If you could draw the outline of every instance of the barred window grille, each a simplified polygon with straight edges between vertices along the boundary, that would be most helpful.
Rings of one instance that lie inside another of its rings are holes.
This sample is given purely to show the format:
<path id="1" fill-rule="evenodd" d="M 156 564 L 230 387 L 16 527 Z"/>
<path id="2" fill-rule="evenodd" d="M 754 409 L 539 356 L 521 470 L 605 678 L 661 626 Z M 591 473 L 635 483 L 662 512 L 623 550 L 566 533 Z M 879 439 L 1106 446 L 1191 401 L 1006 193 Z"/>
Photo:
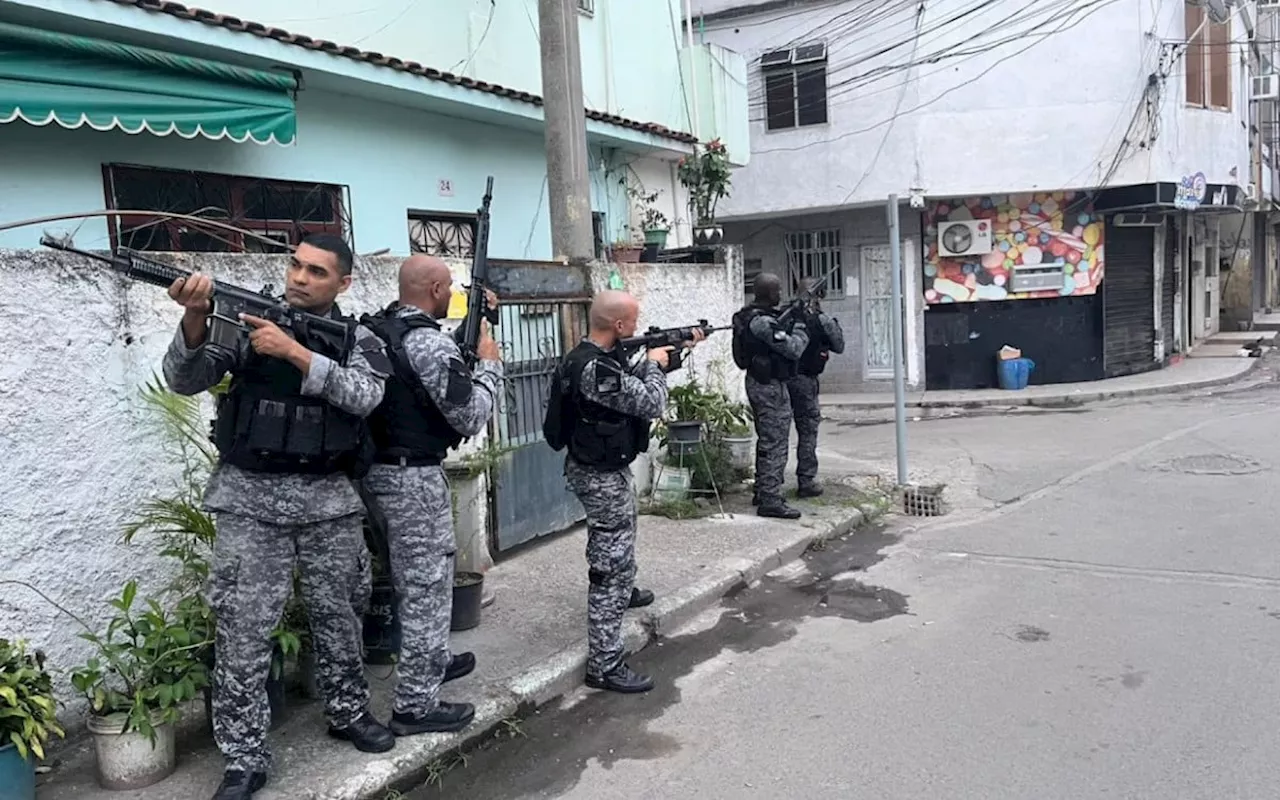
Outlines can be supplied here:
<path id="1" fill-rule="evenodd" d="M 353 247 L 353 235 L 345 186 L 246 177 L 233 175 L 112 163 L 102 167 L 109 207 L 114 210 L 133 210 L 144 212 L 110 218 L 109 229 L 112 245 L 145 251 L 202 252 L 251 252 L 284 253 L 311 233 L 330 233 L 340 235 Z M 186 219 L 149 215 L 147 211 L 177 213 L 226 223 L 254 233 L 256 237 Z"/>
<path id="2" fill-rule="evenodd" d="M 475 215 L 421 211 L 410 211 L 408 215 L 408 227 L 410 251 L 441 257 L 468 258 L 474 256 L 474 239 L 477 219 Z"/>
<path id="3" fill-rule="evenodd" d="M 844 281 L 841 242 L 839 228 L 811 231 L 790 232 L 785 235 L 785 248 L 788 259 L 789 285 L 794 296 L 799 290 L 799 282 L 828 277 L 825 284 L 828 297 L 839 297 L 844 295 Z"/>

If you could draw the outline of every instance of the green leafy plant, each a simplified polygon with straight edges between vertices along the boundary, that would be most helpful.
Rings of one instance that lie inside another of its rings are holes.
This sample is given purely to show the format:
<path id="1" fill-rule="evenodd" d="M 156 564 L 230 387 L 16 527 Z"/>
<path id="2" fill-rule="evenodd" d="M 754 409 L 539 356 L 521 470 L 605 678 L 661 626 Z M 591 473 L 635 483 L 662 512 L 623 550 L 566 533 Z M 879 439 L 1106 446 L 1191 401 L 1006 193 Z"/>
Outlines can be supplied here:
<path id="1" fill-rule="evenodd" d="M 666 438 L 665 422 L 703 421 L 708 439 L 717 440 L 725 436 L 739 436 L 748 431 L 751 415 L 749 407 L 742 403 L 733 401 L 724 392 L 703 383 L 691 368 L 690 377 L 685 383 L 670 388 L 668 394 L 667 414 L 659 427 L 659 436 L 665 444 Z"/>
<path id="2" fill-rule="evenodd" d="M 726 149 L 718 138 L 702 146 L 695 147 L 694 155 L 682 158 L 678 164 L 677 172 L 681 182 L 689 192 L 689 200 L 697 228 L 714 226 L 716 205 L 720 199 L 729 196 L 731 176 Z"/>
<path id="3" fill-rule="evenodd" d="M 642 231 L 661 230 L 668 230 L 670 225 L 669 221 L 666 216 L 653 205 L 660 195 L 660 191 L 646 192 L 640 188 L 633 186 L 627 186 L 627 195 L 636 202 L 640 218 L 640 226 Z"/>
<path id="4" fill-rule="evenodd" d="M 51 678 L 44 668 L 45 656 L 38 650 L 31 654 L 27 654 L 25 642 L 0 639 L 0 748 L 12 743 L 21 758 L 26 759 L 32 754 L 41 759 L 45 757 L 44 747 L 53 735 L 63 738 L 66 734 L 56 719 L 56 702 L 53 695 Z"/>
<path id="5" fill-rule="evenodd" d="M 71 672 L 71 682 L 76 690 L 88 699 L 92 712 L 100 717 L 122 712 L 126 716 L 124 731 L 138 731 L 154 743 L 153 713 L 158 712 L 161 723 L 177 720 L 179 704 L 193 699 L 208 683 L 207 667 L 196 655 L 211 643 L 196 636 L 176 618 L 171 617 L 154 599 L 146 598 L 144 610 L 135 610 L 137 583 L 131 579 L 123 588 L 120 596 L 108 602 L 117 612 L 108 622 L 104 633 L 86 632 L 79 636 L 94 645 L 97 653 Z"/>

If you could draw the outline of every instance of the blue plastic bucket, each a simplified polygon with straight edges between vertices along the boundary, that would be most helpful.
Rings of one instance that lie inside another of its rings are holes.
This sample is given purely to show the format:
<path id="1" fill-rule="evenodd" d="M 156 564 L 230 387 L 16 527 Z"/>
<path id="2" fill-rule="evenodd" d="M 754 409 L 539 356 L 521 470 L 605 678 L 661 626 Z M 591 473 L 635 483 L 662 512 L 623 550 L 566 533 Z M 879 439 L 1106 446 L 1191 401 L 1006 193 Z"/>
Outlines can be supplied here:
<path id="1" fill-rule="evenodd" d="M 1028 358 L 1015 358 L 1011 359 L 998 359 L 998 382 L 1001 389 L 1008 390 L 1023 390 L 1028 385 L 1030 373 L 1035 367 L 1034 361 Z"/>
<path id="2" fill-rule="evenodd" d="M 0 787 L 4 787 L 3 797 L 7 800 L 35 800 L 35 766 L 33 761 L 20 757 L 16 747 L 12 743 L 0 748 Z"/>

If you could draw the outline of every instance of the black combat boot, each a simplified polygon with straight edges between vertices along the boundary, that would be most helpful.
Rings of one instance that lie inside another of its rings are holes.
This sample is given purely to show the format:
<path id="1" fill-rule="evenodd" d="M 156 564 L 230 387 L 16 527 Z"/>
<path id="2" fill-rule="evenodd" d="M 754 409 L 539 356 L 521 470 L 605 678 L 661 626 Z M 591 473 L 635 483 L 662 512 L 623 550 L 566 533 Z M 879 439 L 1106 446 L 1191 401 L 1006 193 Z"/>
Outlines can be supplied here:
<path id="1" fill-rule="evenodd" d="M 253 794 L 265 786 L 267 778 L 266 772 L 256 771 L 247 772 L 237 769 L 230 769 L 225 772 L 222 781 L 214 793 L 213 800 L 249 800 Z"/>
<path id="2" fill-rule="evenodd" d="M 451 655 L 451 659 L 442 682 L 447 682 L 461 678 L 469 674 L 475 669 L 476 663 L 476 657 L 471 651 Z"/>
<path id="3" fill-rule="evenodd" d="M 811 481 L 804 481 L 799 483 L 796 496 L 804 498 L 821 496 L 824 492 L 823 488 L 818 483 Z"/>
<path id="4" fill-rule="evenodd" d="M 370 712 L 366 711 L 346 727 L 342 728 L 329 727 L 328 732 L 329 736 L 341 740 L 351 742 L 357 749 L 363 752 L 379 753 L 391 750 L 395 745 L 395 738 L 389 730 L 379 722 Z"/>
<path id="5" fill-rule="evenodd" d="M 447 733 L 460 731 L 473 720 L 475 711 L 470 703 L 453 703 L 440 700 L 436 708 L 424 715 L 417 715 L 405 712 L 394 712 L 390 724 L 391 731 L 397 736 L 407 736 L 425 733 Z"/>
<path id="6" fill-rule="evenodd" d="M 607 690 L 625 694 L 646 692 L 652 689 L 654 684 L 649 676 L 639 674 L 633 671 L 625 662 L 621 662 L 611 671 L 603 676 L 595 676 L 588 672 L 585 678 L 585 684 L 590 688 Z"/>
<path id="7" fill-rule="evenodd" d="M 763 499 L 756 512 L 758 516 L 786 519 L 797 519 L 801 517 L 801 513 L 799 510 L 787 505 L 781 497 Z"/>
<path id="8" fill-rule="evenodd" d="M 629 608 L 638 608 L 650 605 L 655 600 L 655 596 L 652 591 L 633 587 L 629 603 Z"/>

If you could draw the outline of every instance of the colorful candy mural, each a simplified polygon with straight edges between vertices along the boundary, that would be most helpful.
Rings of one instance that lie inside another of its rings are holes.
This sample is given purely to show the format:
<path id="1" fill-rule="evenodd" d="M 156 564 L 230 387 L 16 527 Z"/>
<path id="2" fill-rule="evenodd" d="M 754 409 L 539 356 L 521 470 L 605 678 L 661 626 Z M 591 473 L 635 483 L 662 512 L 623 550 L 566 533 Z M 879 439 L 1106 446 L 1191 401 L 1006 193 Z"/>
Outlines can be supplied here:
<path id="1" fill-rule="evenodd" d="M 929 304 L 1051 297 L 1094 294 L 1102 278 L 1104 263 L 1104 222 L 1081 192 L 1058 191 L 979 197 L 935 203 L 925 214 L 924 290 Z M 993 246 L 989 253 L 960 257 L 939 257 L 938 224 L 958 220 L 990 220 Z M 1022 276 L 1038 272 L 1039 288 L 1027 291 L 1010 291 L 1015 274 Z M 1060 265 L 1060 273 L 1050 267 Z"/>

